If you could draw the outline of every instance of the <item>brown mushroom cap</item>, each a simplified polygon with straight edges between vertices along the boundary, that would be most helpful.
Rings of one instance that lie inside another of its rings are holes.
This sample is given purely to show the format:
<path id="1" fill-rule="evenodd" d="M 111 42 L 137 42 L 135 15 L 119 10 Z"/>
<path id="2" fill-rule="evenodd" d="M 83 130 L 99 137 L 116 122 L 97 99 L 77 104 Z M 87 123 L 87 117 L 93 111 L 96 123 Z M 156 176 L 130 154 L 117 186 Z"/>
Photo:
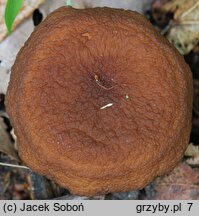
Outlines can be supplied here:
<path id="1" fill-rule="evenodd" d="M 127 191 L 133 189 L 140 189 L 156 177 L 170 171 L 182 157 L 189 140 L 191 124 L 192 96 L 192 78 L 190 70 L 183 58 L 152 26 L 143 16 L 135 12 L 115 9 L 101 8 L 79 10 L 71 8 L 63 7 L 50 14 L 34 31 L 19 53 L 12 69 L 12 73 L 7 95 L 7 109 L 14 127 L 18 140 L 19 153 L 23 161 L 35 171 L 52 179 L 76 194 L 89 195 L 118 191 Z"/>

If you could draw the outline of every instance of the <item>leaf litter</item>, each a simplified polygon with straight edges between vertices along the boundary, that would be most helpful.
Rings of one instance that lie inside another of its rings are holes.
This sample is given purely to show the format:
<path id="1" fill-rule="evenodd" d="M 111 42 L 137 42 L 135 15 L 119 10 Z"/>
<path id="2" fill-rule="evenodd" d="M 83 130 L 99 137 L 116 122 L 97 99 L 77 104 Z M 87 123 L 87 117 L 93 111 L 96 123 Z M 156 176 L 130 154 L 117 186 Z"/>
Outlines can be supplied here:
<path id="1" fill-rule="evenodd" d="M 169 31 L 167 32 L 167 36 L 172 43 L 178 48 L 180 52 L 184 54 L 189 53 L 198 42 L 198 20 L 199 15 L 198 8 L 198 1 L 190 0 L 172 0 L 164 5 L 164 10 L 170 12 L 174 13 L 173 19 L 169 25 Z M 199 196 L 197 183 L 199 182 L 198 177 L 198 169 L 192 169 L 188 164 L 188 160 L 186 164 L 180 164 L 175 170 L 169 174 L 163 177 L 158 178 L 154 183 L 155 193 L 154 197 L 157 198 L 162 194 L 162 197 L 165 197 L 174 199 L 178 196 L 181 199 L 186 197 L 198 199 Z M 29 173 L 32 171 L 21 169 L 16 169 L 16 167 L 11 168 L 6 166 L 0 166 L 1 179 L 4 184 L 2 191 L 0 185 L 0 194 L 5 192 L 10 192 L 9 188 L 13 188 L 16 191 L 9 197 L 14 198 L 23 198 L 25 197 L 21 195 L 21 191 L 25 190 L 29 191 L 28 187 L 35 185 L 34 189 L 40 189 L 40 187 L 46 179 L 45 178 L 38 181 L 39 177 L 37 176 L 34 178 L 33 183 L 22 182 L 14 184 L 13 182 L 13 174 L 19 178 L 24 178 L 24 181 L 27 177 L 31 177 Z M 198 158 L 197 149 L 193 144 L 190 148 L 188 152 L 190 159 Z M 1 158 L 3 158 L 4 164 L 13 164 L 17 162 L 12 160 L 11 161 L 10 156 L 4 161 L 5 156 L 0 153 Z M 70 193 L 65 191 L 62 195 L 66 194 L 67 200 L 73 196 L 69 194 Z M 59 197 L 62 193 L 57 193 L 54 197 Z M 97 84 L 101 85 L 100 80 L 96 79 Z M 125 99 L 129 99 L 129 95 L 125 95 Z M 11 154 L 4 151 L 6 156 Z M 37 195 L 38 199 L 41 198 L 40 194 Z M 5 124 L 3 130 L 6 131 Z M 176 196 L 173 191 L 177 191 Z M 81 197 L 75 198 L 73 199 L 81 199 Z M 25 198 L 27 199 L 29 196 L 28 194 Z M 171 192 L 171 194 L 168 193 L 167 190 Z M 126 194 L 125 196 L 121 199 L 125 199 Z M 140 192 L 138 190 L 138 197 Z M 46 185 L 42 188 L 45 189 Z M 131 192 L 127 192 L 128 195 Z M 48 193 L 44 193 L 45 196 Z M 187 177 L 190 175 L 190 178 Z M 169 7 L 169 3 L 171 4 Z"/>
<path id="2" fill-rule="evenodd" d="M 165 200 L 189 200 L 198 199 L 199 195 L 199 174 L 198 169 L 193 169 L 188 165 L 185 163 L 180 163 L 172 172 L 167 175 L 158 178 L 154 181 L 153 186 L 154 193 L 151 194 L 146 197 L 146 199 Z"/>
<path id="3" fill-rule="evenodd" d="M 178 49 L 180 53 L 184 55 L 187 54 L 198 44 L 199 40 L 199 1 L 197 0 L 172 0 L 162 6 L 162 10 L 165 12 L 170 12 L 174 13 L 173 20 L 170 22 L 168 30 L 169 29 L 167 36 L 168 40 Z"/>

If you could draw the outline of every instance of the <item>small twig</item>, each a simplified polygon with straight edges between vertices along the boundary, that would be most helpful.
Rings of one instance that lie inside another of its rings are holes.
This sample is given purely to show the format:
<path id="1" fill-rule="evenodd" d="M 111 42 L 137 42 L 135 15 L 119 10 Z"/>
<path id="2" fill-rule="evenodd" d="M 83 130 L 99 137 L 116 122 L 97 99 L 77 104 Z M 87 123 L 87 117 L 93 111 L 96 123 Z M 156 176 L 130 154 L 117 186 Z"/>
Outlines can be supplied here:
<path id="1" fill-rule="evenodd" d="M 161 32 L 161 34 L 164 35 L 173 27 L 174 27 L 182 25 L 199 25 L 199 21 L 195 20 L 197 21 L 194 20 L 192 21 L 177 21 L 179 22 L 175 21 L 177 22 L 171 21 Z"/>
<path id="2" fill-rule="evenodd" d="M 0 166 L 5 166 L 17 168 L 27 169 L 31 169 L 29 167 L 20 165 L 11 164 L 5 163 L 1 163 L 0 161 Z"/>
<path id="3" fill-rule="evenodd" d="M 183 13 L 180 18 L 183 18 L 184 17 L 196 8 L 199 4 L 199 2 L 198 2 L 195 4 Z"/>
<path id="4" fill-rule="evenodd" d="M 170 21 L 166 27 L 161 31 L 161 34 L 164 35 L 173 27 L 177 25 L 173 20 L 170 20 Z"/>
<path id="5" fill-rule="evenodd" d="M 106 90 L 109 90 L 113 88 L 115 86 L 108 87 L 108 88 L 102 85 L 101 85 L 99 80 L 98 75 L 95 75 L 94 77 L 97 84 L 97 85 Z"/>
<path id="6" fill-rule="evenodd" d="M 109 90 L 113 88 L 115 86 L 109 87 L 110 88 L 105 87 L 98 82 L 96 83 L 102 88 L 106 90 Z"/>
<path id="7" fill-rule="evenodd" d="M 195 20 L 191 21 L 181 21 L 180 24 L 183 25 L 199 25 L 199 21 Z"/>
<path id="8" fill-rule="evenodd" d="M 161 35 L 164 35 L 170 30 L 171 26 L 169 23 L 161 32 Z"/>

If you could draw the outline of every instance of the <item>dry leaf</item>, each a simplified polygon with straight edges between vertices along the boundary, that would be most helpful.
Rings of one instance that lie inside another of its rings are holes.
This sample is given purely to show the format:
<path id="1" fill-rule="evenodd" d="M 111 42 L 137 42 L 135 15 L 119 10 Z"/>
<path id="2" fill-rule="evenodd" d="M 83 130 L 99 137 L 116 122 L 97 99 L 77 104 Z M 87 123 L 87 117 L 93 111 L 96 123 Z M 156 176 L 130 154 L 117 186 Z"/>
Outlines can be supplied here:
<path id="1" fill-rule="evenodd" d="M 6 131 L 6 127 L 4 123 L 2 118 L 0 118 L 0 152 L 2 152 L 10 156 L 14 159 L 18 161 L 19 159 L 15 149 L 14 150 L 14 146 L 9 137 L 7 132 Z"/>
<path id="2" fill-rule="evenodd" d="M 188 164 L 192 166 L 199 166 L 199 146 L 197 145 L 193 145 L 192 143 L 190 144 L 189 145 L 185 153 L 185 156 L 188 156 L 192 158 L 189 158 L 186 160 L 187 164 Z"/>
<path id="3" fill-rule="evenodd" d="M 145 13 L 143 12 L 150 8 L 150 6 L 153 0 L 80 0 L 72 0 L 72 6 L 76 8 L 83 8 L 102 7 L 107 6 L 105 7 L 120 8 L 128 9 L 140 12 L 141 13 Z"/>
<path id="4" fill-rule="evenodd" d="M 198 145 L 194 145 L 191 143 L 190 143 L 187 148 L 185 154 L 185 156 L 195 157 L 199 156 L 199 146 Z"/>
<path id="5" fill-rule="evenodd" d="M 186 160 L 187 164 L 189 164 L 191 166 L 197 166 L 198 168 L 199 164 L 199 156 L 195 156 L 197 157 L 189 158 Z"/>
<path id="6" fill-rule="evenodd" d="M 192 169 L 189 165 L 182 163 L 180 163 L 170 174 L 163 177 L 160 177 L 155 180 L 154 184 L 155 192 L 153 196 L 154 197 L 146 197 L 149 199 L 154 199 L 159 200 L 157 199 L 164 200 L 188 200 L 199 199 L 199 170 L 197 169 Z"/>
<path id="7" fill-rule="evenodd" d="M 28 38 L 34 29 L 33 21 L 31 17 L 30 17 L 20 24 L 15 31 L 0 43 L 0 61 L 1 59 L 0 68 L 0 93 L 6 94 L 8 84 L 10 76 L 10 69 L 14 62 L 17 54 L 22 46 L 24 45 L 24 43 Z M 39 9 L 41 11 L 44 18 L 51 12 L 55 10 L 55 9 L 64 5 L 65 5 L 65 0 L 54 1 L 50 0 L 45 0 L 45 3 L 40 6 Z M 5 6 L 5 2 L 4 4 L 0 4 L 0 37 L 1 39 L 2 34 L 6 33 L 6 27 L 2 19 L 4 11 Z M 0 0 L 0 3 L 4 2 L 6 1 L 4 0 Z M 35 0 L 32 2 L 34 3 L 36 1 Z"/>
<path id="8" fill-rule="evenodd" d="M 46 0 L 25 0 L 21 9 L 15 20 L 13 25 L 13 29 L 14 29 L 25 19 L 32 14 L 33 11 L 41 4 Z M 7 30 L 4 21 L 4 13 L 6 2 L 6 0 L 0 0 L 0 41 L 2 41 L 7 35 Z"/>
<path id="9" fill-rule="evenodd" d="M 171 28 L 167 36 L 170 42 L 174 44 L 181 54 L 187 54 L 198 44 L 199 40 L 199 0 L 172 0 L 163 6 L 163 11 L 169 12 L 173 12 L 174 14 L 174 20 L 172 24 L 171 23 Z"/>
<path id="10" fill-rule="evenodd" d="M 2 172 L 1 170 L 0 181 L 0 200 L 7 198 L 10 198 L 5 196 L 7 196 L 7 193 L 5 193 L 8 188 L 10 183 L 10 179 L 11 173 L 9 172 Z"/>
<path id="11" fill-rule="evenodd" d="M 177 13 L 178 10 L 180 10 L 181 12 L 182 8 L 186 7 L 186 4 L 190 2 L 193 3 L 193 0 L 187 0 L 189 1 L 185 0 L 170 0 L 170 1 L 163 5 L 163 10 L 169 12 Z"/>

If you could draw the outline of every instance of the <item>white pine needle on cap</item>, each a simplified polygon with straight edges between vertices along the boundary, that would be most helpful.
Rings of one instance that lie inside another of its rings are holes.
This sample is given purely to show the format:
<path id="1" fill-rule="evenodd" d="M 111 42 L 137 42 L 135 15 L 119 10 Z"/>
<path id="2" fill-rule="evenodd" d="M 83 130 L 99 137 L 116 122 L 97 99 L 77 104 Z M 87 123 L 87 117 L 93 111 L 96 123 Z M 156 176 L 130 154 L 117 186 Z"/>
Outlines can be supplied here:
<path id="1" fill-rule="evenodd" d="M 113 105 L 113 103 L 110 103 L 106 105 L 100 108 L 100 109 L 104 109 Z"/>

